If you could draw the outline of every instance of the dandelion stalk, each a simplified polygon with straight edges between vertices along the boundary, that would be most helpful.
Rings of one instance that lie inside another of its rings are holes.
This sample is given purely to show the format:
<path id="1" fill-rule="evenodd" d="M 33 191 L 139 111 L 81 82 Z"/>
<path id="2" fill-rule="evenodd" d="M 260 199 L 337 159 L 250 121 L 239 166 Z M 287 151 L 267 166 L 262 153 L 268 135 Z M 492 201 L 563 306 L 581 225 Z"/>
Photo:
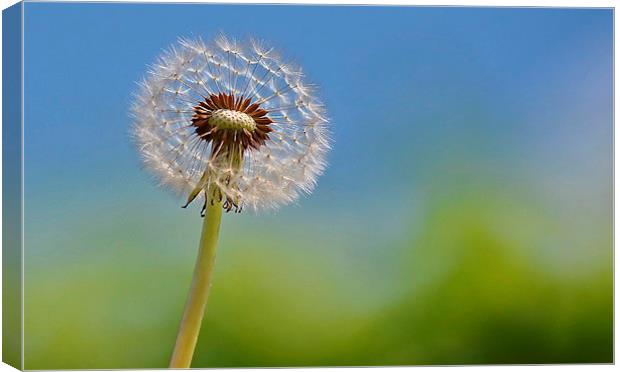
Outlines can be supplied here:
<path id="1" fill-rule="evenodd" d="M 209 294 L 215 263 L 217 245 L 222 213 L 222 203 L 219 199 L 212 202 L 207 202 L 200 241 L 198 255 L 195 266 L 190 290 L 170 363 L 168 368 L 189 368 L 191 364 Z M 214 195 L 213 189 L 208 195 Z"/>
<path id="2" fill-rule="evenodd" d="M 205 195 L 203 229 L 192 283 L 169 368 L 186 368 L 190 367 L 206 306 L 212 277 L 222 212 L 241 212 L 246 206 L 257 212 L 293 202 L 303 193 L 310 193 L 326 165 L 325 157 L 330 145 L 328 125 L 323 104 L 315 95 L 315 89 L 305 83 L 301 69 L 283 61 L 277 52 L 254 40 L 242 44 L 222 36 L 213 43 L 206 44 L 201 40 L 180 39 L 178 44 L 162 55 L 153 66 L 136 94 L 132 110 L 134 121 L 133 133 L 144 164 L 162 184 L 187 197 L 186 207 L 201 194 Z"/>

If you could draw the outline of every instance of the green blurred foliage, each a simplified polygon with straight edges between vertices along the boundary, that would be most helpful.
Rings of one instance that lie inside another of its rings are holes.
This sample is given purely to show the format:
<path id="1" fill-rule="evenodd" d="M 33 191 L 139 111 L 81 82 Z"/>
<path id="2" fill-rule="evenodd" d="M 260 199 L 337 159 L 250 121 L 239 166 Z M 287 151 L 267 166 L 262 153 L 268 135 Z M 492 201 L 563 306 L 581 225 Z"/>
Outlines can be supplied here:
<path id="1" fill-rule="evenodd" d="M 535 207 L 526 208 L 495 198 L 492 194 L 482 193 L 462 200 L 458 198 L 446 199 L 430 215 L 418 238 L 414 239 L 410 257 L 408 271 L 402 275 L 411 285 L 409 295 L 385 310 L 361 338 L 369 340 L 368 347 L 377 350 L 379 364 L 428 364 L 579 363 L 613 362 L 613 301 L 611 239 L 600 247 L 592 247 L 592 252 L 601 249 L 608 254 L 586 273 L 575 273 L 572 268 L 556 274 L 524 248 L 544 237 L 537 235 L 538 224 L 544 223 Z M 515 217 L 529 208 L 530 214 L 516 224 Z M 510 233 L 522 234 L 520 240 Z"/>
<path id="2" fill-rule="evenodd" d="M 292 218 L 285 226 L 276 224 L 272 217 L 226 217 L 212 292 L 193 367 L 461 364 L 612 362 L 613 316 L 611 229 L 605 221 L 584 230 L 569 231 L 541 203 L 505 189 L 487 190 L 462 184 L 444 188 L 429 183 L 429 197 L 390 239 L 363 226 L 348 225 L 328 215 L 311 216 L 315 222 Z M 166 367 L 190 280 L 199 223 L 195 218 L 161 242 L 152 239 L 143 217 L 125 217 L 122 210 L 97 223 L 89 221 L 65 244 L 85 245 L 94 234 L 102 238 L 83 246 L 79 259 L 60 257 L 57 265 L 30 263 L 26 284 L 26 365 L 28 369 L 147 368 Z M 551 255 L 554 247 L 577 235 L 589 245 Z M 396 224 L 371 205 L 357 212 Z M 187 249 L 166 253 L 163 248 L 183 243 Z"/>

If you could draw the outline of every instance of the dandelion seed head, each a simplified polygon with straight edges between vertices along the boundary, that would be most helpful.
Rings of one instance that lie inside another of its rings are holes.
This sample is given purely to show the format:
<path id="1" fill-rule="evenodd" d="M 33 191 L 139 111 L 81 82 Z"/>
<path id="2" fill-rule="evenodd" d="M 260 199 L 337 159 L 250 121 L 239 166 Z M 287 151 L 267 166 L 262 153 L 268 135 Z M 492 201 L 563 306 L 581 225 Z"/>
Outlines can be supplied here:
<path id="1" fill-rule="evenodd" d="M 305 82 L 303 72 L 298 66 L 284 62 L 274 49 L 257 40 L 242 43 L 221 35 L 211 44 L 201 40 L 179 39 L 178 43 L 163 53 L 151 67 L 146 77 L 140 84 L 132 106 L 133 134 L 144 164 L 161 184 L 190 199 L 196 196 L 196 190 L 205 190 L 210 186 L 218 186 L 226 210 L 248 207 L 255 210 L 272 208 L 295 201 L 301 194 L 312 192 L 318 176 L 324 171 L 326 164 L 325 158 L 330 145 L 329 124 L 322 102 L 316 97 L 315 87 Z"/>

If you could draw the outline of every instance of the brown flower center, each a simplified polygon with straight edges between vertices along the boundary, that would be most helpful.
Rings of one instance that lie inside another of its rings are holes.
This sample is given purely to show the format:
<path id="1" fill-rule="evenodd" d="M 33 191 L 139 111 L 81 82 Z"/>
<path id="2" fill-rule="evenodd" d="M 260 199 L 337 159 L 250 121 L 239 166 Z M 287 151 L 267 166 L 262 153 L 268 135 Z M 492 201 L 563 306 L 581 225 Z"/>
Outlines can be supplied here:
<path id="1" fill-rule="evenodd" d="M 273 121 L 267 116 L 268 111 L 260 107 L 260 103 L 252 103 L 251 98 L 237 97 L 233 94 L 218 93 L 220 94 L 212 94 L 194 107 L 191 124 L 195 129 L 196 135 L 211 145 L 211 160 L 217 170 L 213 174 L 207 169 L 198 186 L 191 192 L 186 207 L 206 185 L 203 181 L 213 177 L 229 186 L 234 182 L 234 173 L 239 171 L 243 165 L 244 152 L 249 149 L 257 149 L 269 139 L 269 133 L 273 131 L 270 125 Z M 223 206 L 226 211 L 233 209 L 240 211 L 240 201 L 226 194 Z M 223 198 L 222 192 L 218 189 L 216 193 L 219 200 Z"/>
<path id="2" fill-rule="evenodd" d="M 251 98 L 236 97 L 232 94 L 221 93 L 216 95 L 212 94 L 193 108 L 192 124 L 197 135 L 207 142 L 212 142 L 212 155 L 217 155 L 218 148 L 240 147 L 242 152 L 249 148 L 257 149 L 269 139 L 268 133 L 274 130 L 269 125 L 274 122 L 267 116 L 268 111 L 261 108 L 258 103 L 251 103 Z"/>

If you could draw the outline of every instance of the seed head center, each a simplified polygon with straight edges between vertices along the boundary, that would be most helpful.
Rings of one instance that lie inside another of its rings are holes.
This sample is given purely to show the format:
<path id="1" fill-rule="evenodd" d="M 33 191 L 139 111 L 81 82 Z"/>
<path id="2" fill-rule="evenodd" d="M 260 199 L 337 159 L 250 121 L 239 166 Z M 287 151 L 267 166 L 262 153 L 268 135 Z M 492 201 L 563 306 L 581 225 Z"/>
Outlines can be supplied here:
<path id="1" fill-rule="evenodd" d="M 252 117 L 243 112 L 226 109 L 219 109 L 214 111 L 208 120 L 209 124 L 220 129 L 240 130 L 245 129 L 252 132 L 256 129 L 256 123 Z"/>

